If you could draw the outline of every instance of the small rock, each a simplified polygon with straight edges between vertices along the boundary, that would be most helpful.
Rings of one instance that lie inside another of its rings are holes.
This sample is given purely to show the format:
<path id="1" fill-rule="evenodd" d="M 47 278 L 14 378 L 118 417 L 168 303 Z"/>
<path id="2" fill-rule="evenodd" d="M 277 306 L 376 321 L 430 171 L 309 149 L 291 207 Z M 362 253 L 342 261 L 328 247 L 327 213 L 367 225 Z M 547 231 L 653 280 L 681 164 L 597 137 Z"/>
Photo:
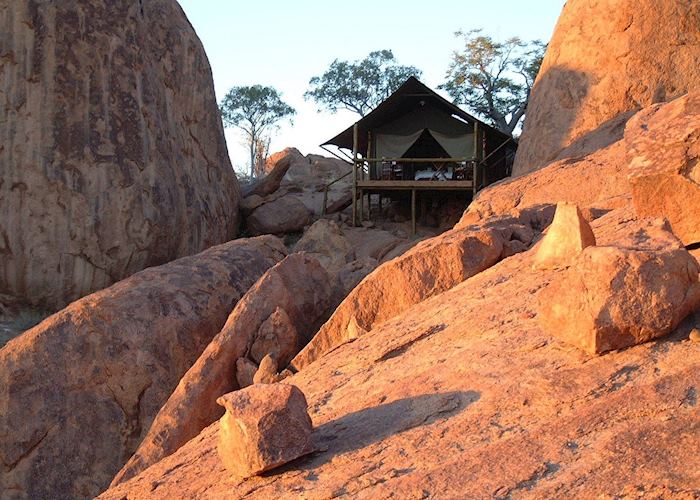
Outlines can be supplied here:
<path id="1" fill-rule="evenodd" d="M 307 252 L 314 255 L 329 273 L 334 274 L 348 262 L 354 259 L 354 254 L 352 246 L 336 222 L 328 219 L 320 219 L 309 227 L 295 246 L 295 252 Z"/>
<path id="2" fill-rule="evenodd" d="M 683 249 L 660 251 L 646 251 L 608 247 L 590 247 L 583 252 L 571 267 L 562 273 L 538 295 L 538 320 L 545 331 L 592 354 L 633 346 L 669 334 L 689 314 L 700 306 L 700 284 L 698 280 L 699 264 Z"/>
<path id="3" fill-rule="evenodd" d="M 252 385 L 254 376 L 258 369 L 258 366 L 251 360 L 242 357 L 237 359 L 236 364 L 236 378 L 240 389 Z"/>
<path id="4" fill-rule="evenodd" d="M 250 477 L 275 468 L 314 451 L 312 440 L 312 423 L 308 413 L 306 398 L 300 389 L 293 385 L 276 384 L 274 385 L 254 385 L 244 389 L 227 394 L 217 399 L 217 403 L 225 408 L 226 412 L 220 421 L 218 451 L 219 456 L 225 466 L 234 476 L 242 478 Z"/>
<path id="5" fill-rule="evenodd" d="M 273 356 L 268 353 L 262 360 L 258 369 L 253 378 L 253 384 L 273 384 L 279 380 L 277 373 L 278 366 Z"/>
<path id="6" fill-rule="evenodd" d="M 347 329 L 347 336 L 348 340 L 354 340 L 362 336 L 363 336 L 369 332 L 358 324 L 357 320 L 355 315 L 353 315 L 350 320 Z"/>
<path id="7" fill-rule="evenodd" d="M 262 361 L 266 354 L 270 354 L 277 360 L 280 367 L 286 366 L 298 351 L 299 336 L 297 331 L 288 315 L 284 309 L 278 307 L 262 324 L 257 333 L 256 338 L 251 348 L 250 355 L 253 360 L 259 363 Z"/>
<path id="8" fill-rule="evenodd" d="M 690 333 L 689 338 L 692 342 L 699 343 L 700 343 L 700 329 L 696 328 L 693 328 Z"/>
<path id="9" fill-rule="evenodd" d="M 535 269 L 547 269 L 567 266 L 587 247 L 596 245 L 595 237 L 589 224 L 582 215 L 577 205 L 565 202 L 559 202 L 557 207 L 553 222 L 550 226 L 547 233 L 539 247 L 535 259 Z"/>

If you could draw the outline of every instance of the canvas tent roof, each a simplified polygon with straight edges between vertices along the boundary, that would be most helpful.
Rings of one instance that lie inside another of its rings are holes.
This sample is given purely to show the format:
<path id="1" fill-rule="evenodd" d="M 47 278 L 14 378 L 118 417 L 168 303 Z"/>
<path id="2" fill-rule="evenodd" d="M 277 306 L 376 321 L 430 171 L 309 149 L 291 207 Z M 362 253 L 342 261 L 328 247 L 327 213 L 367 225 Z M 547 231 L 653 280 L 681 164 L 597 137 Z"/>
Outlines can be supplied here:
<path id="1" fill-rule="evenodd" d="M 357 122 L 359 131 L 358 144 L 359 152 L 367 151 L 367 131 L 379 131 L 384 125 L 399 121 L 404 122 L 400 118 L 420 106 L 421 101 L 433 108 L 444 113 L 450 117 L 454 116 L 471 124 L 475 123 L 487 130 L 502 137 L 505 141 L 509 136 L 477 119 L 460 108 L 442 97 L 414 77 L 410 77 L 392 94 L 367 115 Z M 322 145 L 332 145 L 351 150 L 353 146 L 353 125 Z M 449 124 L 448 128 L 461 128 L 456 124 Z M 460 121 L 453 118 L 454 122 L 460 123 Z M 435 129 L 435 125 L 426 128 Z"/>

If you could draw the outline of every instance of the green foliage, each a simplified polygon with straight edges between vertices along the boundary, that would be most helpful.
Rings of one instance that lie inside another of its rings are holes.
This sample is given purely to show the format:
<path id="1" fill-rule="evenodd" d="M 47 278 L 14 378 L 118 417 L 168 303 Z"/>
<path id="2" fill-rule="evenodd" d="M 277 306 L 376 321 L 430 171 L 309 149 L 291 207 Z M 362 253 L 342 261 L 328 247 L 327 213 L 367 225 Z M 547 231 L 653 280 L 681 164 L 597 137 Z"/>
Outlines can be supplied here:
<path id="1" fill-rule="evenodd" d="M 452 60 L 446 75 L 447 82 L 439 87 L 448 92 L 457 103 L 463 104 L 492 123 L 497 128 L 511 135 L 525 114 L 531 90 L 543 59 L 546 44 L 539 40 L 526 42 L 517 37 L 511 38 L 503 42 L 497 42 L 491 37 L 482 34 L 481 30 L 472 30 L 465 32 L 457 32 L 456 36 L 461 38 L 463 45 L 462 49 L 453 53 Z"/>
<path id="2" fill-rule="evenodd" d="M 264 163 L 266 154 L 260 155 L 261 145 L 269 143 L 269 136 L 281 120 L 292 117 L 296 112 L 293 108 L 282 101 L 280 93 L 274 88 L 259 85 L 241 86 L 231 88 L 222 101 L 219 106 L 224 125 L 228 127 L 238 127 L 244 132 L 250 155 L 250 166 L 251 178 L 255 176 L 256 171 L 261 171 L 260 161 Z"/>
<path id="3" fill-rule="evenodd" d="M 351 62 L 335 60 L 331 64 L 328 70 L 321 76 L 315 76 L 309 81 L 310 88 L 304 95 L 305 99 L 313 99 L 320 105 L 333 112 L 343 109 L 352 111 L 364 116 L 378 105 L 392 93 L 407 79 L 411 76 L 420 77 L 423 72 L 412 66 L 402 66 L 397 63 L 391 50 L 372 51 L 365 59 Z"/>

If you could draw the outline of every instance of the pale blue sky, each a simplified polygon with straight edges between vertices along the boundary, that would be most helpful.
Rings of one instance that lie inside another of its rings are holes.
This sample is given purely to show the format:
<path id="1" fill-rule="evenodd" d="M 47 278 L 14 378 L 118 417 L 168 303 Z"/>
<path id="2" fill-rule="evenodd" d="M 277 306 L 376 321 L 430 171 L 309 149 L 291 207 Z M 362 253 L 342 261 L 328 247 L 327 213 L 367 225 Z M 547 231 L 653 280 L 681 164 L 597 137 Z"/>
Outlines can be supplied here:
<path id="1" fill-rule="evenodd" d="M 335 58 L 349 60 L 362 59 L 372 50 L 391 49 L 401 64 L 413 65 L 422 70 L 424 83 L 433 88 L 443 82 L 452 51 L 460 47 L 454 31 L 483 28 L 486 33 L 504 39 L 513 36 L 548 41 L 565 0 L 460 0 L 404 1 L 357 0 L 346 2 L 307 0 L 285 1 L 179 0 L 203 43 L 212 67 L 218 101 L 231 86 L 259 84 L 274 86 L 282 92 L 284 100 L 298 110 L 293 126 L 283 125 L 272 141 L 271 152 L 293 145 L 305 153 L 325 153 L 316 147 L 357 120 L 357 115 L 347 112 L 332 115 L 326 112 L 317 113 L 315 103 L 302 100 L 311 76 L 321 75 Z M 245 169 L 247 154 L 240 144 L 242 140 L 237 130 L 227 130 L 226 137 L 235 168 Z"/>

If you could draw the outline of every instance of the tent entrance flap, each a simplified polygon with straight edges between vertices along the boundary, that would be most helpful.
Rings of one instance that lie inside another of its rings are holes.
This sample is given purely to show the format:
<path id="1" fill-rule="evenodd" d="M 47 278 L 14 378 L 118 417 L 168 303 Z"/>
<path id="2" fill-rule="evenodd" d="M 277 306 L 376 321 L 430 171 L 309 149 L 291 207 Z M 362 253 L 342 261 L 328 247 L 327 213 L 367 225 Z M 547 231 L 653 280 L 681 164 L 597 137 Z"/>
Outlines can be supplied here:
<path id="1" fill-rule="evenodd" d="M 436 131 L 430 130 L 431 134 L 452 158 L 474 158 L 474 147 L 473 134 L 468 134 L 457 136 L 446 135 Z"/>
<path id="2" fill-rule="evenodd" d="M 376 158 L 401 158 L 411 147 L 418 139 L 426 129 L 421 129 L 413 133 L 406 135 L 384 134 L 377 134 L 376 139 Z M 452 158 L 472 158 L 474 153 L 473 134 L 465 134 L 457 136 L 449 135 L 428 129 L 428 131 L 432 136 Z"/>
<path id="3" fill-rule="evenodd" d="M 401 158 L 409 148 L 413 145 L 423 132 L 422 128 L 413 134 L 407 135 L 378 134 L 376 140 L 376 158 Z"/>

